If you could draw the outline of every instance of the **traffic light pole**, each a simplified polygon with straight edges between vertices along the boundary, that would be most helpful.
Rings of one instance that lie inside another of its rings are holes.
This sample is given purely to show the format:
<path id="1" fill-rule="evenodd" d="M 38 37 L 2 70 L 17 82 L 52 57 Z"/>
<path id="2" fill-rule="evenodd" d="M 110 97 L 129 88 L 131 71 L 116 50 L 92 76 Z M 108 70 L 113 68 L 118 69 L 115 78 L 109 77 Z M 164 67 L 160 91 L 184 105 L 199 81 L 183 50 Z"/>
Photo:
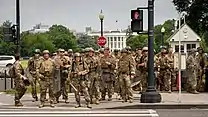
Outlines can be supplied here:
<path id="1" fill-rule="evenodd" d="M 16 32 L 17 30 L 16 35 L 16 40 L 17 38 L 16 42 L 17 40 L 16 47 L 16 54 L 20 54 L 20 1 L 18 0 L 16 0 Z"/>
<path id="2" fill-rule="evenodd" d="M 155 83 L 154 68 L 154 0 L 148 0 L 148 87 L 145 93 L 144 91 L 141 96 L 141 103 L 157 103 L 161 102 L 161 95 L 156 91 L 155 87 Z"/>

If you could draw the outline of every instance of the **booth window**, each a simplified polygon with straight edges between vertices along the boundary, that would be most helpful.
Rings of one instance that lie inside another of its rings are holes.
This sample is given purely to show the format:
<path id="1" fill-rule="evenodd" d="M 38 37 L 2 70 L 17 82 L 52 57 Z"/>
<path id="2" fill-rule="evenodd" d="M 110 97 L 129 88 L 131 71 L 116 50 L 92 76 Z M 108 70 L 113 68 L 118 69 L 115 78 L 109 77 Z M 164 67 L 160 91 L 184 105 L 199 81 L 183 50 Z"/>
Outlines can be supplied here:
<path id="1" fill-rule="evenodd" d="M 179 45 L 175 45 L 175 52 L 179 52 Z M 184 45 L 181 45 L 181 53 L 184 53 Z"/>

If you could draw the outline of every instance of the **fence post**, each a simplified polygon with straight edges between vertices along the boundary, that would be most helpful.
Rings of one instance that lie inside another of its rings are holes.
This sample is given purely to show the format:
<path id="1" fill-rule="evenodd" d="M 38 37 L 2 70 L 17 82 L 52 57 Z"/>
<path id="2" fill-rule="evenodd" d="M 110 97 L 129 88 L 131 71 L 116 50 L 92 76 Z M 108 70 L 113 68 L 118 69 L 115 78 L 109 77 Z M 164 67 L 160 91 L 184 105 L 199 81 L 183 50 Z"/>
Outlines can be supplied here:
<path id="1" fill-rule="evenodd" d="M 5 83 L 4 81 L 5 85 L 4 84 L 5 87 L 5 92 L 7 90 L 7 86 L 6 73 L 6 69 L 4 72 L 5 76 L 4 74 Z"/>

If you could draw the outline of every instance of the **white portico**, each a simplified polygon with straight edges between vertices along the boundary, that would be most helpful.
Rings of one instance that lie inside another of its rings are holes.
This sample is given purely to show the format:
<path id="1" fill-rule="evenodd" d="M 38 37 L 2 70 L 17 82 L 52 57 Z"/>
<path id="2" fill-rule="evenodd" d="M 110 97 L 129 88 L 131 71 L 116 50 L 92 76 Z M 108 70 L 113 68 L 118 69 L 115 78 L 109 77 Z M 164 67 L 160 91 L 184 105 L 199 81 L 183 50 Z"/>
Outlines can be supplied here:
<path id="1" fill-rule="evenodd" d="M 116 49 L 122 50 L 121 49 L 126 47 L 126 40 L 127 36 L 125 32 L 115 31 L 104 31 L 103 36 L 104 34 L 104 36 L 107 40 L 107 42 L 105 46 L 105 47 L 109 47 L 111 50 L 112 52 L 115 48 Z M 100 32 L 92 32 L 87 35 L 91 36 L 100 36 Z"/>
<path id="2" fill-rule="evenodd" d="M 168 39 L 170 44 L 173 49 L 174 52 L 178 52 L 179 50 L 179 37 L 180 35 L 181 45 L 181 52 L 183 53 L 187 53 L 190 49 L 197 48 L 201 45 L 200 44 L 201 38 L 186 24 L 185 24 L 181 26 L 181 29 L 179 34 L 179 30 L 175 31 L 175 33 Z"/>

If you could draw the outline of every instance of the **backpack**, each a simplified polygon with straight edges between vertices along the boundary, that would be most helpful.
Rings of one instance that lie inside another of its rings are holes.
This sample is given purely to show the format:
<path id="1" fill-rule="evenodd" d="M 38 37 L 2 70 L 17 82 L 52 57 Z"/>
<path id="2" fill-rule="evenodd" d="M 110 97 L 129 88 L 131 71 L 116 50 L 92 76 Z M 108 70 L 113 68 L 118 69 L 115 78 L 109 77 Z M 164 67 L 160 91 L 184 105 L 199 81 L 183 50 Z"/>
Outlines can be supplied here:
<path id="1" fill-rule="evenodd" d="M 15 77 L 15 73 L 14 64 L 9 68 L 9 72 L 8 72 L 10 77 L 13 78 Z"/>

